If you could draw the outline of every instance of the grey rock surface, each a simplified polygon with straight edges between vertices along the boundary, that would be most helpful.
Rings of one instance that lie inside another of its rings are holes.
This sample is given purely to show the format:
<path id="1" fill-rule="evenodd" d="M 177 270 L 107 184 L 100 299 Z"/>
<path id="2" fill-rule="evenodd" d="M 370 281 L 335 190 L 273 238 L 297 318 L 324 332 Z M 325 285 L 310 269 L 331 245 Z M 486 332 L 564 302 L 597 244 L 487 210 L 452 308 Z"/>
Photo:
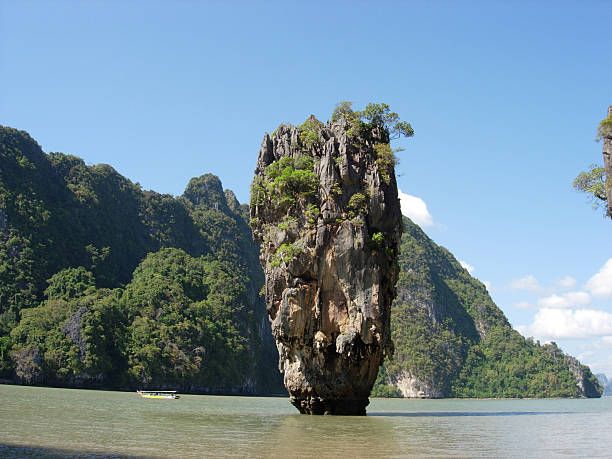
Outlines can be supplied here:
<path id="1" fill-rule="evenodd" d="M 576 385 L 578 389 L 578 397 L 596 398 L 600 397 L 604 387 L 603 386 L 597 387 L 598 382 L 597 380 L 593 381 L 587 377 L 586 368 L 581 364 L 579 360 L 574 357 L 567 355 L 564 356 L 564 361 L 570 371 L 576 379 Z M 592 375 L 589 371 L 587 375 Z"/>
<path id="2" fill-rule="evenodd" d="M 373 146 L 383 142 L 384 135 L 374 129 L 351 136 L 346 134 L 350 126 L 343 120 L 324 125 L 311 117 L 304 126 L 281 125 L 272 136 L 266 134 L 259 153 L 251 200 L 251 225 L 255 241 L 261 244 L 260 260 L 266 276 L 265 292 L 267 308 L 280 357 L 279 366 L 292 402 L 303 414 L 365 414 L 368 398 L 384 356 L 393 350 L 390 334 L 390 308 L 395 295 L 395 284 L 398 276 L 397 255 L 402 228 L 401 215 L 393 166 L 382 162 Z"/>

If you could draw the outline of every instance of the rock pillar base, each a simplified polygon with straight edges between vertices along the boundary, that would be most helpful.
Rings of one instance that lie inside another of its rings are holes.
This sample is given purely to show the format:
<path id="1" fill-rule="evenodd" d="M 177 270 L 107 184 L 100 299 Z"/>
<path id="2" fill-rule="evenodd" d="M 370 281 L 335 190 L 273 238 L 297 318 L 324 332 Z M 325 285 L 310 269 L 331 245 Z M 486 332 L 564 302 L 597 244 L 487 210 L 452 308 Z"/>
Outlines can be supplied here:
<path id="1" fill-rule="evenodd" d="M 318 397 L 300 398 L 291 396 L 290 400 L 293 405 L 299 410 L 301 414 L 320 415 L 335 415 L 362 416 L 366 416 L 366 408 L 369 403 L 369 398 L 357 399 L 323 399 Z"/>

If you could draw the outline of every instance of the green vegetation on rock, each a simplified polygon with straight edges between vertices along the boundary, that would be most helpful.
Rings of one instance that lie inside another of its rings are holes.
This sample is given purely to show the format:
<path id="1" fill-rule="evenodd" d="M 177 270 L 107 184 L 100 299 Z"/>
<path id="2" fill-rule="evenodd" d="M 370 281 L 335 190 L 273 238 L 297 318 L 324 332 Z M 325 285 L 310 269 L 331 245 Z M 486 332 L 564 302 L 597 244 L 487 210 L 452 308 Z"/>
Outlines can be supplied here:
<path id="1" fill-rule="evenodd" d="M 307 155 L 299 155 L 295 157 L 284 157 L 266 167 L 264 178 L 256 178 L 251 187 L 251 205 L 267 205 L 274 208 L 290 209 L 301 198 L 310 196 L 316 193 L 318 182 L 313 171 L 313 158 Z"/>
<path id="2" fill-rule="evenodd" d="M 610 155 L 612 155 L 612 105 L 608 110 L 608 117 L 602 120 L 598 127 L 596 141 L 603 140 L 603 147 L 602 151 L 604 163 L 603 167 L 593 163 L 587 171 L 580 172 L 578 176 L 573 180 L 572 185 L 574 190 L 585 193 L 589 196 L 594 209 L 602 208 L 606 216 L 612 218 L 612 205 L 609 201 L 612 195 L 612 160 Z"/>
<path id="3" fill-rule="evenodd" d="M 347 133 L 350 137 L 357 136 L 367 136 L 374 130 L 379 131 L 382 135 L 382 143 L 388 144 L 390 139 L 402 137 L 410 137 L 414 136 L 414 131 L 409 122 L 401 121 L 398 114 L 390 111 L 390 106 L 384 103 L 379 104 L 369 103 L 363 111 L 353 111 L 351 101 L 340 101 L 336 106 L 332 114 L 332 122 L 336 122 L 343 119 L 348 123 L 350 127 Z"/>
<path id="4" fill-rule="evenodd" d="M 574 190 L 586 193 L 592 201 L 592 205 L 594 209 L 602 208 L 606 209 L 607 205 L 606 186 L 606 176 L 604 167 L 599 166 L 596 164 L 592 164 L 588 171 L 583 171 L 576 177 L 572 183 Z"/>
<path id="5" fill-rule="evenodd" d="M 282 243 L 276 250 L 273 259 L 271 263 L 272 266 L 278 266 L 282 263 L 288 263 L 294 258 L 302 252 L 302 248 L 296 247 L 294 243 Z"/>
<path id="6" fill-rule="evenodd" d="M 608 116 L 608 117 L 602 120 L 598 126 L 597 136 L 596 140 L 598 141 L 612 135 L 612 116 Z"/>
<path id="7" fill-rule="evenodd" d="M 300 141 L 309 148 L 321 141 L 320 130 L 323 124 L 313 116 L 311 116 L 302 124 L 298 128 L 300 132 Z"/>

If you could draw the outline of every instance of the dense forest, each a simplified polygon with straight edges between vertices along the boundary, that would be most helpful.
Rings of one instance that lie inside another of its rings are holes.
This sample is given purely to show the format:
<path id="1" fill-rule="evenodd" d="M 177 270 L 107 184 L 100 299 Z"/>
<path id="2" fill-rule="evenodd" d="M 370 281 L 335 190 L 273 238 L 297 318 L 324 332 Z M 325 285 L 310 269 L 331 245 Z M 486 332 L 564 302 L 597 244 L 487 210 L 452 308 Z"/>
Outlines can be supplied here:
<path id="1" fill-rule="evenodd" d="M 178 388 L 183 391 L 237 393 L 276 393 L 285 391 L 277 367 L 277 352 L 270 334 L 263 300 L 259 294 L 263 278 L 248 222 L 248 207 L 240 205 L 231 191 L 224 191 L 218 178 L 209 174 L 191 180 L 179 198 L 143 190 L 107 165 L 86 166 L 81 158 L 59 153 L 45 154 L 27 133 L 2 126 L 0 136 L 0 376 L 25 383 L 81 386 Z"/>
<path id="2" fill-rule="evenodd" d="M 57 153 L 46 154 L 26 132 L 0 126 L 0 378 L 18 383 L 86 387 L 178 389 L 185 392 L 260 394 L 285 392 L 277 365 L 278 358 L 260 290 L 265 281 L 248 223 L 248 205 L 240 205 L 231 191 L 223 189 L 219 178 L 209 174 L 191 180 L 180 198 L 143 190 L 107 165 L 88 166 L 78 157 Z M 466 272 L 448 251 L 436 245 L 410 220 L 404 219 L 397 298 L 391 311 L 395 358 L 384 363 L 373 395 L 488 397 L 599 396 L 600 388 L 589 370 L 551 344 L 541 345 L 516 333 L 490 298 L 485 287 Z"/>

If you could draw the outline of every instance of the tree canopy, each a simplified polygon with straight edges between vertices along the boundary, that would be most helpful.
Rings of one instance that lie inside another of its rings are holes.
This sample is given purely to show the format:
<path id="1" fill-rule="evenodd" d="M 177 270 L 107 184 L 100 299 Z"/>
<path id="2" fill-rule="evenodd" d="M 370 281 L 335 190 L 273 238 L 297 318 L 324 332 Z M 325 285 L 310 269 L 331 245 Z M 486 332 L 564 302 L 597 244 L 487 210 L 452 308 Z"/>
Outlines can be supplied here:
<path id="1" fill-rule="evenodd" d="M 382 103 L 378 104 L 372 103 L 368 103 L 365 109 L 360 111 L 353 111 L 351 101 L 340 101 L 336 106 L 332 114 L 332 123 L 341 119 L 346 119 L 349 123 L 353 125 L 353 129 L 362 130 L 367 127 L 371 128 L 376 127 L 382 128 L 386 132 L 387 144 L 389 139 L 395 139 L 401 137 L 412 137 L 415 133 L 410 123 L 400 120 L 399 116 L 396 112 L 391 112 L 389 105 Z"/>
<path id="2" fill-rule="evenodd" d="M 182 196 L 176 198 L 141 189 L 107 165 L 87 166 L 81 158 L 60 153 L 47 154 L 24 132 L 0 126 L 0 376 L 28 383 L 137 387 L 148 384 L 169 385 L 178 389 L 205 392 L 279 392 L 283 390 L 277 366 L 277 352 L 273 343 L 264 341 L 266 331 L 258 328 L 266 314 L 264 301 L 257 295 L 264 280 L 245 212 L 229 190 L 223 190 L 220 180 L 210 173 L 191 180 Z"/>
<path id="3" fill-rule="evenodd" d="M 594 209 L 602 208 L 606 216 L 612 218 L 612 207 L 608 201 L 609 197 L 612 193 L 612 158 L 605 158 L 612 153 L 612 114 L 609 108 L 609 115 L 599 123 L 597 133 L 596 141 L 603 140 L 604 167 L 594 163 L 590 166 L 589 170 L 580 172 L 577 177 L 573 180 L 572 185 L 573 189 L 580 192 L 586 193 L 592 203 Z"/>

